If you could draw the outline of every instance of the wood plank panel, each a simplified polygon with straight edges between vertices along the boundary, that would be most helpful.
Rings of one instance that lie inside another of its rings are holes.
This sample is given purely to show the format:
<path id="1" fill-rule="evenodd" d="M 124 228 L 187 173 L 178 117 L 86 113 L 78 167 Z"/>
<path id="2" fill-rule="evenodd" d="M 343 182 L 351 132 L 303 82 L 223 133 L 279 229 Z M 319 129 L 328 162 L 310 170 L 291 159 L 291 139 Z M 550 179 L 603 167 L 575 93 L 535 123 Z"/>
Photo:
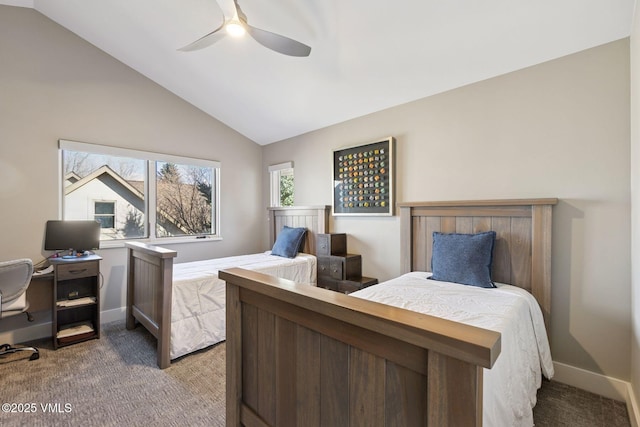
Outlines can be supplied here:
<path id="1" fill-rule="evenodd" d="M 239 295 L 239 288 L 233 285 L 227 284 L 226 289 L 226 315 L 227 329 L 226 333 L 227 341 L 225 346 L 226 368 L 226 423 L 230 426 L 236 426 L 240 425 L 241 416 L 240 414 L 243 395 L 243 351 L 242 338 L 244 326 L 242 323 L 242 311 Z"/>
<path id="2" fill-rule="evenodd" d="M 442 228 L 442 222 L 440 217 L 427 217 L 423 218 L 426 222 L 427 225 L 425 238 L 423 243 L 426 248 L 426 253 L 425 268 L 420 271 L 432 271 L 432 262 L 431 264 L 433 253 L 433 232 L 441 232 Z"/>
<path id="3" fill-rule="evenodd" d="M 512 218 L 511 229 L 511 239 L 510 246 L 512 269 L 512 279 L 514 284 L 530 292 L 531 288 L 531 218 Z"/>
<path id="4" fill-rule="evenodd" d="M 135 277 L 136 285 L 134 292 L 134 300 L 133 305 L 135 306 L 150 319 L 157 324 L 160 319 L 162 305 L 161 296 L 161 288 L 154 283 L 160 283 L 160 277 L 159 268 L 152 264 L 148 263 L 141 259 L 135 258 L 135 269 L 136 273 Z"/>
<path id="5" fill-rule="evenodd" d="M 304 217 L 304 220 L 301 226 L 306 228 L 308 231 L 305 235 L 305 240 L 303 246 L 302 252 L 307 253 L 315 253 L 316 242 L 316 238 L 317 230 L 317 224 L 318 218 L 313 216 L 308 215 Z"/>
<path id="6" fill-rule="evenodd" d="M 268 424 L 275 425 L 276 419 L 276 404 L 274 391 L 276 386 L 275 371 L 273 367 L 275 363 L 275 316 L 263 310 L 258 310 L 257 314 L 258 322 L 258 361 L 257 366 L 258 388 L 258 406 L 257 411 Z"/>
<path id="7" fill-rule="evenodd" d="M 243 300 L 264 310 L 268 310 L 275 315 L 281 316 L 295 323 L 309 328 L 334 339 L 348 343 L 366 351 L 378 354 L 395 363 L 426 374 L 426 352 L 421 348 L 390 336 L 380 334 L 373 329 L 366 329 L 326 316 L 315 313 L 310 313 L 306 310 L 271 298 L 258 296 L 254 293 L 243 290 L 241 296 Z M 322 290 L 320 291 L 334 296 L 333 291 Z M 421 315 L 414 312 L 409 312 L 412 317 Z M 474 334 L 471 329 L 469 333 Z M 387 306 L 382 306 L 385 310 Z"/>
<path id="8" fill-rule="evenodd" d="M 360 426 L 367 427 L 384 426 L 385 414 L 385 389 L 385 361 L 376 355 L 351 347 L 350 352 L 349 387 L 349 406 L 350 410 L 349 425 L 356 427 Z"/>
<path id="9" fill-rule="evenodd" d="M 473 233 L 473 217 L 457 217 L 456 220 L 456 233 L 468 234 Z"/>
<path id="10" fill-rule="evenodd" d="M 291 426 L 296 425 L 296 413 L 297 403 L 296 399 L 297 387 L 296 371 L 297 361 L 296 344 L 297 333 L 295 324 L 280 317 L 275 317 L 275 389 L 279 393 L 275 393 L 276 401 L 276 425 L 283 426 Z"/>
<path id="11" fill-rule="evenodd" d="M 427 425 L 427 377 L 391 362 L 387 361 L 386 365 L 385 410 L 385 424 L 388 426 L 396 426 L 417 427 Z"/>
<path id="12" fill-rule="evenodd" d="M 492 279 L 498 282 L 510 284 L 512 283 L 510 250 L 511 228 L 511 219 L 504 217 L 492 217 L 492 222 L 491 229 L 496 232 L 496 240 L 494 246 L 492 266 Z"/>
<path id="13" fill-rule="evenodd" d="M 482 368 L 466 363 L 456 359 L 433 352 L 429 352 L 429 360 L 427 394 L 428 408 L 438 408 L 427 413 L 428 425 L 439 426 L 482 426 Z"/>
<path id="14" fill-rule="evenodd" d="M 414 252 L 415 248 L 415 242 L 412 237 L 413 224 L 413 220 L 411 216 L 411 208 L 404 208 L 399 211 L 400 219 L 400 241 L 405 243 L 400 246 L 400 270 L 402 274 L 410 272 L 414 264 L 415 254 Z"/>
<path id="15" fill-rule="evenodd" d="M 256 307 L 242 303 L 242 365 L 243 369 L 242 378 L 242 394 L 244 402 L 255 411 L 258 407 L 258 355 L 257 351 L 258 347 L 258 316 Z M 227 324 L 228 329 L 231 326 Z"/>
<path id="16" fill-rule="evenodd" d="M 445 216 L 443 217 L 439 217 L 441 220 L 441 232 L 446 233 L 455 233 L 456 231 L 456 217 L 454 216 Z"/>
<path id="17" fill-rule="evenodd" d="M 430 258 L 427 251 L 427 242 L 423 239 L 413 241 L 414 269 L 421 271 L 429 271 Z M 427 235 L 427 223 L 426 218 L 416 217 L 414 220 L 413 229 L 414 233 L 418 233 L 421 235 Z"/>
<path id="18" fill-rule="evenodd" d="M 320 383 L 321 379 L 320 346 L 321 335 L 307 328 L 298 325 L 297 330 L 297 346 L 296 373 L 297 383 L 296 387 L 297 393 L 297 417 L 295 426 L 319 427 L 321 424 L 321 404 Z"/>
<path id="19" fill-rule="evenodd" d="M 491 226 L 492 224 L 491 217 L 472 217 L 472 233 L 480 233 L 490 231 L 492 230 Z"/>
<path id="20" fill-rule="evenodd" d="M 550 325 L 551 311 L 551 252 L 552 206 L 534 206 L 532 214 L 532 292 L 534 296 L 539 301 L 544 317 L 546 326 L 548 331 Z"/>
<path id="21" fill-rule="evenodd" d="M 349 405 L 349 346 L 343 343 L 323 335 L 321 338 L 320 354 L 321 378 L 320 386 L 321 392 L 321 426 L 344 426 L 348 425 L 350 416 Z"/>

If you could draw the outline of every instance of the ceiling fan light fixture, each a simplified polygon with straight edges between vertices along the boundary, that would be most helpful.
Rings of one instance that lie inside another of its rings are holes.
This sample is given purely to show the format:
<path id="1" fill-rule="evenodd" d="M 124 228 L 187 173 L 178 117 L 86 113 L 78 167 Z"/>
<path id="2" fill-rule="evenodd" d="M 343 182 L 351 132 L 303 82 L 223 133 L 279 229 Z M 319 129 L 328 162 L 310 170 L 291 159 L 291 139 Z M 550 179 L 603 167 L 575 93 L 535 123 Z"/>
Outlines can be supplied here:
<path id="1" fill-rule="evenodd" d="M 261 45 L 271 50 L 285 55 L 297 57 L 308 57 L 311 51 L 311 47 L 297 41 L 281 35 L 254 27 L 247 23 L 247 17 L 241 9 L 238 0 L 233 0 L 235 8 L 235 12 L 232 19 L 227 19 L 223 11 L 223 20 L 219 27 L 192 43 L 178 50 L 183 51 L 189 51 L 198 50 L 212 45 L 223 38 L 227 34 L 233 37 L 242 37 L 246 32 L 254 40 Z M 221 31 L 224 27 L 225 31 Z"/>
<path id="2" fill-rule="evenodd" d="M 225 26 L 227 33 L 233 37 L 239 37 L 243 36 L 246 32 L 246 28 L 245 27 L 239 20 L 233 19 L 226 23 Z"/>

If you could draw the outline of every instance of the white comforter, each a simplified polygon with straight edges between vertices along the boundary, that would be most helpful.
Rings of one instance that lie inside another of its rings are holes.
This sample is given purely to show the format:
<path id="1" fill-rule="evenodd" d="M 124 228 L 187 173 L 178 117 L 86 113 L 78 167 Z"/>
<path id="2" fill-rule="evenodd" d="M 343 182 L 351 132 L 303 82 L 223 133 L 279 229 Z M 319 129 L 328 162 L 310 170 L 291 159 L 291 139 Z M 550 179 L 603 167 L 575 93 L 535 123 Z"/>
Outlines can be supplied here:
<path id="1" fill-rule="evenodd" d="M 553 366 L 546 332 L 540 307 L 532 295 L 524 290 L 510 285 L 496 284 L 498 289 L 486 289 L 426 279 L 432 274 L 423 272 L 413 272 L 351 294 L 353 296 L 375 301 L 500 332 L 502 336 L 502 351 L 492 369 L 484 369 L 483 402 L 483 425 L 488 427 L 533 426 L 533 408 L 536 402 L 536 393 L 541 384 L 541 373 L 550 380 L 553 375 Z"/>
<path id="2" fill-rule="evenodd" d="M 262 253 L 221 258 L 177 264 L 173 268 L 171 335 L 170 358 L 173 359 L 225 340 L 226 336 L 225 325 L 225 282 L 218 278 L 218 271 L 229 268 L 238 267 L 263 273 L 305 284 L 316 285 L 317 260 L 315 256 L 301 253 L 296 258 L 291 259 L 272 255 L 268 252 Z"/>

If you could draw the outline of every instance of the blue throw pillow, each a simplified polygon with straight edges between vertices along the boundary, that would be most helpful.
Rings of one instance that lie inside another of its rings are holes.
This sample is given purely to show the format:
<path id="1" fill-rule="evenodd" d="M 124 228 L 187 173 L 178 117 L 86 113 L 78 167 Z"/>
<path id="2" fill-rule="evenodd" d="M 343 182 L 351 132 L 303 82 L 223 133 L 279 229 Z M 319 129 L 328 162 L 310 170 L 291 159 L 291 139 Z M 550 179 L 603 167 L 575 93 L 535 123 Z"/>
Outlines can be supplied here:
<path id="1" fill-rule="evenodd" d="M 494 231 L 475 234 L 463 234 L 453 233 L 449 234 L 436 232 L 433 233 L 432 268 L 432 274 L 431 279 L 435 280 L 451 282 L 485 288 L 496 288 L 491 278 L 492 253 L 496 235 Z"/>
<path id="2" fill-rule="evenodd" d="M 271 253 L 273 255 L 290 258 L 295 258 L 303 244 L 306 231 L 306 228 L 292 228 L 285 225 L 277 237 Z"/>

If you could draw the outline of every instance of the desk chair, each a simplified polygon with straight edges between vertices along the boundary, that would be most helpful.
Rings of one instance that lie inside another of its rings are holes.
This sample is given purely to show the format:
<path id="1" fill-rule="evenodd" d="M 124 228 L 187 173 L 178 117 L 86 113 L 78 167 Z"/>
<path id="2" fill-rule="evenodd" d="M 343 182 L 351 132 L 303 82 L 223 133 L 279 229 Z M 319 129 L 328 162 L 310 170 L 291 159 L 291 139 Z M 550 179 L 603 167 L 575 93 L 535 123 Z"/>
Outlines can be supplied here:
<path id="1" fill-rule="evenodd" d="M 31 259 L 20 259 L 12 261 L 0 262 L 0 319 L 14 315 L 25 313 L 29 322 L 33 322 L 33 317 L 27 311 L 29 307 L 26 297 L 26 291 L 30 283 L 33 272 L 33 265 Z M 0 346 L 0 357 L 13 353 L 24 351 L 29 351 L 33 352 L 28 360 L 35 360 L 39 358 L 39 350 L 33 347 L 13 347 L 7 343 Z"/>

